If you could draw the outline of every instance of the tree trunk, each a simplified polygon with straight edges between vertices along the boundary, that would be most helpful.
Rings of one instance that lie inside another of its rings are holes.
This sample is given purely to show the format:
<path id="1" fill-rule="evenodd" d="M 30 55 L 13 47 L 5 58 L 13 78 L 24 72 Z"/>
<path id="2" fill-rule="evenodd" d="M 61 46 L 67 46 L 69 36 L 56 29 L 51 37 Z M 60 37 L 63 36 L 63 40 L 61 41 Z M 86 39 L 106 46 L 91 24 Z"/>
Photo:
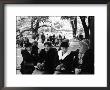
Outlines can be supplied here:
<path id="1" fill-rule="evenodd" d="M 38 34 L 39 24 L 38 20 L 36 23 L 36 26 L 34 30 L 35 33 Z"/>
<path id="2" fill-rule="evenodd" d="M 72 28 L 73 32 L 73 36 L 76 36 L 77 24 L 77 18 L 75 16 L 75 19 L 70 21 Z"/>
<path id="3" fill-rule="evenodd" d="M 34 18 L 32 16 L 31 25 L 31 29 L 33 33 L 34 27 L 33 29 Z"/>
<path id="4" fill-rule="evenodd" d="M 90 48 L 93 49 L 94 49 L 94 16 L 89 16 L 88 18 L 88 22 L 90 30 Z"/>
<path id="5" fill-rule="evenodd" d="M 86 26 L 85 18 L 86 17 L 82 16 L 79 18 L 81 19 L 84 30 L 85 34 L 85 39 L 89 39 L 89 29 L 87 25 Z"/>
<path id="6" fill-rule="evenodd" d="M 74 37 L 74 25 L 72 19 L 70 22 L 72 27 L 73 35 Z"/>
<path id="7" fill-rule="evenodd" d="M 74 31 L 73 31 L 75 36 L 76 36 L 77 26 L 77 15 L 74 20 Z"/>

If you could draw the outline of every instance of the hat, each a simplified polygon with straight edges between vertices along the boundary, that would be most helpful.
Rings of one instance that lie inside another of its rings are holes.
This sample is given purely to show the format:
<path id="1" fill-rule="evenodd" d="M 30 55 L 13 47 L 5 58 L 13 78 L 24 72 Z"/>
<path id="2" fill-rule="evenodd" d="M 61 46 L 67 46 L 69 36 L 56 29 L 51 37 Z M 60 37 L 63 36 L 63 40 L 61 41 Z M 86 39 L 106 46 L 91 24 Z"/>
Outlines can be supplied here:
<path id="1" fill-rule="evenodd" d="M 26 42 L 25 47 L 31 47 L 33 45 L 31 43 L 27 43 Z"/>
<path id="2" fill-rule="evenodd" d="M 44 43 L 44 46 L 47 45 L 51 47 L 52 45 L 53 44 L 49 41 L 48 41 Z"/>
<path id="3" fill-rule="evenodd" d="M 63 42 L 68 42 L 69 44 L 69 39 L 64 39 Z"/>
<path id="4" fill-rule="evenodd" d="M 60 46 L 61 47 L 69 47 L 69 43 L 67 42 L 62 42 Z"/>

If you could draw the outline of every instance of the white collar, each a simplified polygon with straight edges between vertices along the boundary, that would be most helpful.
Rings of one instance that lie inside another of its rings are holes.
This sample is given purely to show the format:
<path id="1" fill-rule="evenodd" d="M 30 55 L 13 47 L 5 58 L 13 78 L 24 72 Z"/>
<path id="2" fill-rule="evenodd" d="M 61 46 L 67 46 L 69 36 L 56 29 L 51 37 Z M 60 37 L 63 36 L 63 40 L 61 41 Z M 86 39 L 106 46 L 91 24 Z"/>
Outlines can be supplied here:
<path id="1" fill-rule="evenodd" d="M 59 60 L 63 60 L 64 58 L 70 54 L 70 51 L 68 51 L 64 54 L 62 56 L 62 50 L 60 50 L 59 52 L 58 50 Z"/>

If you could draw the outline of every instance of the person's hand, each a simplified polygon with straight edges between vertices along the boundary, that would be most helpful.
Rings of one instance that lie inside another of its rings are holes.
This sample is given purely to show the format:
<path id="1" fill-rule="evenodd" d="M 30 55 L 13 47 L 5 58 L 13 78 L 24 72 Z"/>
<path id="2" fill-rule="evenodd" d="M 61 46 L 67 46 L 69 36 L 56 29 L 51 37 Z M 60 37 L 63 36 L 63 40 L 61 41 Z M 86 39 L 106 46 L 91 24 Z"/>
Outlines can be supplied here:
<path id="1" fill-rule="evenodd" d="M 80 64 L 84 63 L 83 62 L 83 60 L 81 59 L 77 62 Z"/>
<path id="2" fill-rule="evenodd" d="M 35 57 L 37 55 L 33 54 L 31 54 Z"/>
<path id="3" fill-rule="evenodd" d="M 42 68 L 42 64 L 41 63 L 37 63 L 37 68 L 40 70 Z"/>
<path id="4" fill-rule="evenodd" d="M 77 68 L 75 68 L 75 74 L 79 74 L 81 71 L 81 69 Z"/>
<path id="5" fill-rule="evenodd" d="M 66 69 L 63 67 L 61 67 L 61 70 L 64 71 Z"/>
<path id="6" fill-rule="evenodd" d="M 37 67 L 38 66 L 42 63 L 37 63 Z"/>
<path id="7" fill-rule="evenodd" d="M 60 70 L 60 66 L 59 64 L 56 68 L 57 71 Z"/>
<path id="8" fill-rule="evenodd" d="M 46 63 L 42 63 L 41 66 L 43 67 L 45 64 Z"/>
<path id="9" fill-rule="evenodd" d="M 57 66 L 56 69 L 57 70 L 65 70 L 64 66 L 62 65 L 64 64 L 61 64 Z"/>

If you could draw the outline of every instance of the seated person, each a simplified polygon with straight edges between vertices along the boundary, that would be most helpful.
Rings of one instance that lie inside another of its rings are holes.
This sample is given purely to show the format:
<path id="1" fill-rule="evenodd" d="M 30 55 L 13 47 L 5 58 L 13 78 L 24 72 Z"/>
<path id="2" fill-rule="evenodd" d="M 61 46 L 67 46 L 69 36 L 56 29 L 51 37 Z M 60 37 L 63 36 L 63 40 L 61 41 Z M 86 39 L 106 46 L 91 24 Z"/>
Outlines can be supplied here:
<path id="1" fill-rule="evenodd" d="M 51 42 L 47 41 L 49 42 L 45 42 L 44 44 L 45 48 L 40 51 L 39 56 L 39 62 L 38 60 L 39 63 L 37 65 L 38 69 L 44 71 L 44 74 L 53 74 L 55 69 L 56 63 L 58 59 L 58 54 L 56 49 L 54 48 L 52 48 L 52 46 Z"/>
<path id="2" fill-rule="evenodd" d="M 70 51 L 68 50 L 69 44 L 68 40 L 67 42 L 63 41 L 65 42 L 62 42 L 60 46 L 61 48 L 60 52 L 59 50 L 58 53 L 59 59 L 59 63 L 57 67 L 56 68 L 57 71 L 56 74 L 70 74 L 75 73 L 75 68 L 79 67 L 78 66 L 78 51 Z"/>
<path id="3" fill-rule="evenodd" d="M 20 70 L 22 74 L 32 74 L 35 68 L 34 69 L 34 65 L 33 61 L 34 63 L 34 58 L 31 52 L 32 48 L 31 50 L 32 44 L 31 43 L 27 43 L 26 45 L 25 43 L 25 49 L 23 50 L 21 50 L 21 55 L 22 53 L 23 60 L 21 64 L 21 70 Z"/>

